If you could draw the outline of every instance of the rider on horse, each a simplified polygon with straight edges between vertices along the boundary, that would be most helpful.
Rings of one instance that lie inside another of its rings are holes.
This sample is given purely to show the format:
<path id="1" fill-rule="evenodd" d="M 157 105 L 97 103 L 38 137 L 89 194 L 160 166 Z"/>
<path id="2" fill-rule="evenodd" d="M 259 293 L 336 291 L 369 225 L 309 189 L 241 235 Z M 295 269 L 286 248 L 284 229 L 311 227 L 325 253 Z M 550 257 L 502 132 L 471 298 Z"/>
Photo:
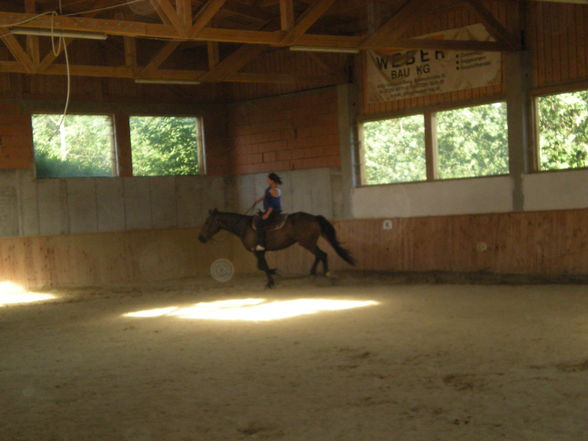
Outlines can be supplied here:
<path id="1" fill-rule="evenodd" d="M 267 178 L 267 182 L 268 186 L 265 191 L 263 196 L 256 200 L 255 205 L 263 200 L 263 211 L 257 219 L 256 217 L 257 242 L 256 251 L 264 251 L 266 247 L 266 243 L 265 230 L 268 224 L 281 213 L 281 191 L 278 186 L 282 184 L 281 178 L 276 173 L 270 173 Z"/>

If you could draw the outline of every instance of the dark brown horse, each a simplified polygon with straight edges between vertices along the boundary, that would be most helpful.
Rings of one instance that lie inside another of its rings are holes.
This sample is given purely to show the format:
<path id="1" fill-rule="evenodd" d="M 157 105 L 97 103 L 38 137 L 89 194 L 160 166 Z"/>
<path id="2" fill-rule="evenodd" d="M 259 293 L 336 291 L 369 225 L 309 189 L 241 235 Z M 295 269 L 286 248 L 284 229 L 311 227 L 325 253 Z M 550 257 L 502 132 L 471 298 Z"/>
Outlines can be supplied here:
<path id="1" fill-rule="evenodd" d="M 351 265 L 355 264 L 354 260 L 346 249 L 342 247 L 337 239 L 335 230 L 332 224 L 322 216 L 316 216 L 302 212 L 289 214 L 282 228 L 273 229 L 270 225 L 266 231 L 266 251 L 273 251 L 281 250 L 298 243 L 309 251 L 316 257 L 309 274 L 315 275 L 319 262 L 323 263 L 324 274 L 329 277 L 327 254 L 317 246 L 317 240 L 322 236 L 327 240 L 339 256 Z M 254 251 L 256 244 L 256 233 L 252 226 L 253 216 L 242 215 L 235 213 L 221 212 L 215 209 L 211 210 L 199 236 L 199 240 L 204 243 L 213 237 L 219 230 L 226 230 L 240 238 L 245 248 L 257 256 L 258 268 L 266 273 L 268 289 L 274 285 L 273 275 L 275 274 L 276 269 L 270 269 L 265 258 L 265 251 Z"/>

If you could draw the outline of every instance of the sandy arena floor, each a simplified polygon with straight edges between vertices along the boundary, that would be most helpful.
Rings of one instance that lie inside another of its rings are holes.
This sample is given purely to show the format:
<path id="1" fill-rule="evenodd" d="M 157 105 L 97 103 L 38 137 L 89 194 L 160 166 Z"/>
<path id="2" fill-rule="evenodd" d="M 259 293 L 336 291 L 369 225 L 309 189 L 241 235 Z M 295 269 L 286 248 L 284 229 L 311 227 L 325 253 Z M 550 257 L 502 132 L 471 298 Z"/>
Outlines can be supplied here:
<path id="1" fill-rule="evenodd" d="M 588 285 L 464 285 L 407 284 L 379 276 L 365 277 L 342 275 L 332 284 L 325 279 L 281 278 L 277 290 L 263 291 L 263 277 L 241 277 L 225 284 L 207 280 L 186 280 L 152 286 L 53 291 L 59 297 L 46 303 L 0 306 L 0 441 L 192 441 L 196 440 L 389 441 L 495 441 L 578 441 L 588 439 Z M 318 303 L 318 298 L 337 302 Z M 297 312 L 304 315 L 283 318 Z"/>

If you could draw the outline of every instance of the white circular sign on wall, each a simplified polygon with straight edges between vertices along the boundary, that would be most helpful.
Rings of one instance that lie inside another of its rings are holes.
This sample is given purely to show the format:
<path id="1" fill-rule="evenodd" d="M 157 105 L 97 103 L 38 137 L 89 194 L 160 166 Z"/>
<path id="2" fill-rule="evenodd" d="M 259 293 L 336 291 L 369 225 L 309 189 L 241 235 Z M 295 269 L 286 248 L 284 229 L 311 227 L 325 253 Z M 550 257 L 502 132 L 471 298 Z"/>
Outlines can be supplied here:
<path id="1" fill-rule="evenodd" d="M 382 229 L 385 230 L 391 230 L 393 226 L 392 220 L 391 219 L 387 219 L 383 221 L 382 225 Z"/>
<path id="2" fill-rule="evenodd" d="M 216 280 L 220 282 L 226 282 L 232 279 L 234 272 L 234 266 L 230 260 L 224 258 L 220 258 L 211 263 L 210 269 L 210 273 L 212 277 Z"/>

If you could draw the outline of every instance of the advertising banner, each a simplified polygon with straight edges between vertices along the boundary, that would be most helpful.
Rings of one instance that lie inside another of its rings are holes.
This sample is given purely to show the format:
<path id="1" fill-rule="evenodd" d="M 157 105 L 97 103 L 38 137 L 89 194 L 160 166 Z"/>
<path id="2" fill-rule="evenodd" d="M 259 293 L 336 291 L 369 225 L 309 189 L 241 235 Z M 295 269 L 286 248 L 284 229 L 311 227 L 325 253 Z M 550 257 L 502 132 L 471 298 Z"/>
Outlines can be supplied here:
<path id="1" fill-rule="evenodd" d="M 366 72 L 367 98 L 368 103 L 387 102 L 427 95 L 495 85 L 501 81 L 501 68 L 502 60 L 500 52 L 461 51 L 452 51 L 432 49 L 408 49 L 400 51 L 387 53 L 376 51 L 368 51 Z M 476 24 L 467 27 L 439 32 L 420 37 L 429 39 L 494 41 L 482 24 Z"/>

